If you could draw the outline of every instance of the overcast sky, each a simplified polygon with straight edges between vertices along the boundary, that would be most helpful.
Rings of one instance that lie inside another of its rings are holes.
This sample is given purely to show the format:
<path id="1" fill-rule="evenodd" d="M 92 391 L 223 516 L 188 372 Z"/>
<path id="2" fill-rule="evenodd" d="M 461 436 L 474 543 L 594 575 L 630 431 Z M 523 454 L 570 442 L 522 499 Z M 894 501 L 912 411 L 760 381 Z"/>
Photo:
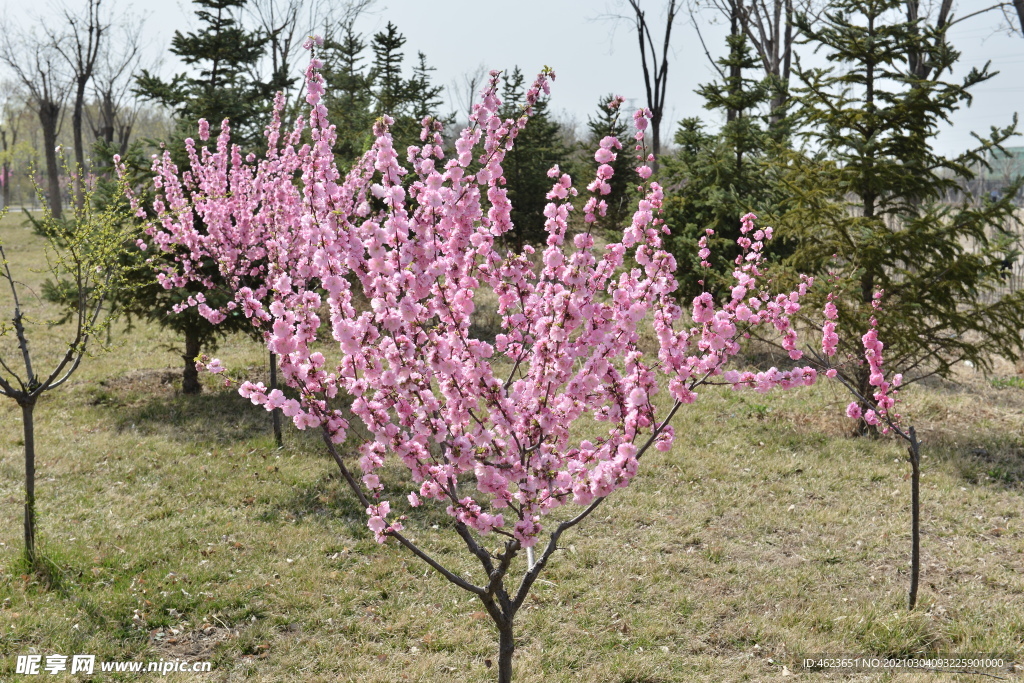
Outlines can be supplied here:
<path id="1" fill-rule="evenodd" d="M 600 97 L 611 92 L 623 95 L 639 107 L 645 100 L 638 46 L 632 24 L 607 19 L 627 3 L 614 0 L 517 0 L 508 3 L 474 0 L 378 0 L 370 13 L 362 15 L 357 28 L 370 35 L 392 21 L 408 39 L 404 51 L 409 62 L 421 50 L 436 69 L 436 82 L 447 86 L 482 64 L 488 69 L 519 66 L 529 75 L 548 65 L 555 69 L 558 76 L 552 92 L 552 108 L 563 118 L 575 118 L 581 125 L 594 110 Z M 1024 96 L 1024 38 L 1000 31 L 1003 20 L 997 11 L 958 24 L 950 33 L 951 43 L 963 53 L 957 76 L 990 60 L 1000 75 L 976 88 L 974 106 L 956 113 L 952 126 L 942 131 L 938 145 L 940 152 L 953 153 L 970 144 L 972 130 L 984 132 L 992 125 L 1006 125 L 1021 107 Z M 666 118 L 671 122 L 662 136 L 670 140 L 675 121 L 688 116 L 714 116 L 702 109 L 702 101 L 693 90 L 714 77 L 689 16 L 684 14 L 674 28 L 670 60 Z M 150 60 L 163 59 L 161 71 L 167 75 L 181 68 L 167 51 L 174 30 L 186 31 L 197 26 L 191 4 L 182 0 L 105 0 L 120 9 L 119 15 L 138 14 L 143 17 Z M 0 0 L 5 19 L 24 25 L 40 15 L 45 22 L 58 14 L 44 3 L 32 6 L 22 0 Z M 708 26 L 709 16 L 702 17 L 702 32 L 715 58 L 724 50 L 725 26 Z M 958 0 L 958 13 L 962 15 L 992 4 L 990 0 Z M 665 3 L 648 1 L 650 15 L 656 15 Z M 80 0 L 65 0 L 65 4 L 73 8 Z M 1024 138 L 1011 144 L 1024 145 Z"/>

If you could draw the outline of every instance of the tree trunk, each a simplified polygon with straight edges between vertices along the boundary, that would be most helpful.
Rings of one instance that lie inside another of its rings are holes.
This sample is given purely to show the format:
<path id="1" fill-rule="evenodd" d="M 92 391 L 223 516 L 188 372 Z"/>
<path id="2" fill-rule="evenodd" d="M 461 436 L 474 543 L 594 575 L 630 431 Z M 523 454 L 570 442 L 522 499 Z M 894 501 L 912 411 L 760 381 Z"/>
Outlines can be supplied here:
<path id="1" fill-rule="evenodd" d="M 498 683 L 511 683 L 513 669 L 512 664 L 515 647 L 511 620 L 504 626 L 499 626 L 499 649 L 498 672 Z"/>
<path id="2" fill-rule="evenodd" d="M 35 492 L 34 488 L 35 468 L 34 419 L 33 415 L 35 402 L 33 398 L 21 402 L 24 438 L 25 472 L 24 532 L 25 546 L 25 554 L 30 566 L 34 568 L 36 561 L 35 536 Z"/>
<path id="3" fill-rule="evenodd" d="M 11 190 L 10 185 L 11 178 L 10 175 L 10 164 L 6 157 L 9 148 L 8 143 L 6 130 L 0 130 L 0 144 L 5 155 L 5 159 L 0 170 L 2 177 L 0 177 L 0 183 L 2 183 L 3 204 L 3 208 L 7 209 L 10 205 Z M 15 140 L 12 139 L 11 146 L 15 145 Z"/>
<path id="4" fill-rule="evenodd" d="M 72 122 L 74 151 L 76 164 L 73 177 L 73 201 L 80 210 L 84 205 L 84 190 L 85 156 L 82 127 L 83 123 L 83 115 L 86 81 L 80 80 L 78 84 L 73 110 Z"/>
<path id="5" fill-rule="evenodd" d="M 59 114 L 59 107 L 52 103 L 42 102 L 39 108 L 39 118 L 42 130 L 44 143 L 44 156 L 47 168 L 48 186 L 48 202 L 52 216 L 59 221 L 62 217 L 62 207 L 60 181 L 61 168 L 58 163 L 57 152 L 57 125 Z"/>
<path id="6" fill-rule="evenodd" d="M 281 413 L 279 409 L 271 410 L 273 431 L 276 447 L 279 448 L 283 447 L 283 443 L 281 423 Z M 270 387 L 271 391 L 277 388 L 277 355 L 271 351 L 270 356 Z"/>
<path id="7" fill-rule="evenodd" d="M 909 431 L 911 444 L 908 450 L 910 463 L 912 467 L 911 487 L 912 501 L 912 542 L 911 575 L 909 597 L 909 609 L 912 610 L 916 607 L 919 578 L 920 561 L 920 454 L 915 429 L 910 426 Z"/>
<path id="8" fill-rule="evenodd" d="M 101 126 L 98 132 L 98 137 L 103 140 L 109 145 L 113 144 L 114 138 L 115 124 L 114 107 L 111 95 L 105 92 L 100 107 Z"/>
<path id="9" fill-rule="evenodd" d="M 662 114 L 660 110 L 656 112 L 652 110 L 651 126 L 652 134 L 652 152 L 655 158 L 651 165 L 652 172 L 656 173 L 660 169 L 661 149 L 661 132 Z"/>
<path id="10" fill-rule="evenodd" d="M 793 13 L 792 0 L 785 0 L 785 25 L 782 35 L 783 44 L 782 48 L 781 63 L 776 65 L 776 69 L 781 68 L 781 73 L 774 74 L 779 78 L 781 91 L 774 95 L 771 101 L 770 108 L 771 114 L 769 120 L 769 128 L 776 131 L 783 120 L 784 111 L 789 101 L 789 80 L 791 72 L 792 55 L 794 39 L 793 32 Z M 778 11 L 776 15 L 778 21 Z"/>
<path id="11" fill-rule="evenodd" d="M 88 83 L 88 79 L 79 79 L 78 88 L 75 93 L 75 108 L 72 114 L 71 121 L 72 135 L 75 141 L 75 183 L 74 196 L 72 200 L 79 209 L 85 206 L 85 143 L 82 139 L 82 116 L 85 105 L 85 87 Z"/>
<path id="12" fill-rule="evenodd" d="M 201 349 L 201 340 L 197 331 L 189 327 L 185 332 L 185 351 L 183 355 L 184 363 L 182 392 L 187 395 L 197 395 L 201 393 L 202 387 L 199 381 L 198 372 L 196 368 L 196 358 L 200 355 Z"/>
<path id="13" fill-rule="evenodd" d="M 730 98 L 734 97 L 739 86 L 739 80 L 742 74 L 742 70 L 738 64 L 734 63 L 730 67 L 728 79 L 729 87 L 729 94 Z M 731 14 L 730 37 L 735 36 L 739 34 L 740 8 L 738 2 L 732 2 Z M 732 122 L 738 118 L 740 112 L 732 107 L 728 107 L 726 114 L 727 123 Z M 737 52 L 732 47 L 732 43 L 730 43 L 730 58 Z"/>

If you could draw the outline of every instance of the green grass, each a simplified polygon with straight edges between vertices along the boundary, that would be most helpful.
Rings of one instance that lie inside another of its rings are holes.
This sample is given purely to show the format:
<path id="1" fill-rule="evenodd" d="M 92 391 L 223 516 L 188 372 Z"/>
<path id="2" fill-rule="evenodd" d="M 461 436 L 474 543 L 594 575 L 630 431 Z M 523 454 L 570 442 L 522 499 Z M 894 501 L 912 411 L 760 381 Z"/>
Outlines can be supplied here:
<path id="1" fill-rule="evenodd" d="M 517 680 L 640 682 L 765 680 L 779 678 L 799 653 L 898 655 L 997 652 L 1021 657 L 1024 640 L 1024 395 L 978 382 L 967 386 L 912 387 L 904 394 L 923 440 L 923 563 L 918 611 L 905 612 L 909 557 L 909 470 L 902 448 L 894 441 L 848 438 L 844 396 L 828 384 L 782 396 L 706 391 L 697 404 L 678 415 L 676 447 L 644 459 L 638 479 L 570 533 L 518 618 Z M 114 334 L 115 349 L 87 360 L 69 385 L 44 397 L 37 410 L 39 543 L 51 566 L 49 583 L 26 571 L 21 560 L 21 415 L 12 401 L 0 402 L 0 680 L 31 680 L 13 675 L 16 654 L 90 653 L 100 660 L 211 659 L 215 671 L 203 676 L 168 674 L 168 681 L 489 681 L 495 679 L 496 635 L 481 607 L 396 545 L 377 546 L 316 436 L 288 428 L 284 450 L 273 449 L 268 416 L 208 378 L 204 396 L 184 398 L 178 391 L 180 359 L 171 336 L 141 325 L 128 335 Z M 452 567 L 480 580 L 477 568 L 459 551 L 442 513 L 409 521 L 410 535 Z M 240 337 L 225 344 L 220 353 L 228 366 L 264 373 L 262 352 Z M 20 267 L 37 261 L 38 242 L 7 219 L 0 232 Z M 32 342 L 40 358 L 58 351 L 55 327 Z M 913 674 L 898 680 L 958 681 L 955 675 Z M 842 674 L 798 674 L 819 680 L 848 680 Z M 854 680 L 891 680 L 885 674 L 861 674 Z"/>
<path id="2" fill-rule="evenodd" d="M 1007 388 L 1024 389 L 1024 377 L 1018 376 L 1014 376 L 1012 377 L 999 377 L 993 378 L 989 381 L 993 387 L 998 389 L 1003 388 Z"/>

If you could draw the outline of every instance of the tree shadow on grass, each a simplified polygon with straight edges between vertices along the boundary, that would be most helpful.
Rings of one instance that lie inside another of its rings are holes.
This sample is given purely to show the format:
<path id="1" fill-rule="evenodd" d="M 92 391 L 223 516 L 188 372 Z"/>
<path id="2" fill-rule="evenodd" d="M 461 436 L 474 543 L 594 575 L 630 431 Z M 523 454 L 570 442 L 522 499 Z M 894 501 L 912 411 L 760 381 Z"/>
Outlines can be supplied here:
<path id="1" fill-rule="evenodd" d="M 960 438 L 955 442 L 948 438 L 941 438 L 934 441 L 928 452 L 933 453 L 940 462 L 946 463 L 968 483 L 972 485 L 994 485 L 1017 491 L 1024 491 L 1024 438 L 1007 438 L 1005 434 L 995 434 L 991 435 L 979 434 L 971 440 Z"/>
<path id="2" fill-rule="evenodd" d="M 332 460 L 328 459 L 325 464 L 330 470 L 309 484 L 294 487 L 289 496 L 256 517 L 262 521 L 275 521 L 281 518 L 323 522 L 342 521 L 357 528 L 353 532 L 363 533 L 366 528 L 367 515 L 363 507 L 342 477 Z M 392 512 L 391 517 L 396 519 L 402 515 L 410 515 L 415 518 L 417 525 L 426 526 L 438 525 L 445 526 L 452 524 L 452 519 L 445 511 L 444 505 L 424 505 L 413 511 L 406 497 L 407 493 L 418 488 L 411 480 L 408 471 L 402 471 L 396 467 L 387 467 L 377 472 L 386 489 L 381 499 L 390 501 Z M 355 476 L 359 475 L 357 463 L 353 460 L 347 463 Z"/>
<path id="3" fill-rule="evenodd" d="M 328 471 L 309 484 L 293 487 L 289 496 L 257 515 L 259 521 L 272 522 L 283 518 L 291 520 L 297 519 L 309 522 L 325 523 L 341 521 L 352 527 L 365 527 L 366 514 L 362 506 L 337 471 Z M 334 464 L 325 461 L 325 466 Z"/>
<path id="4" fill-rule="evenodd" d="M 158 435 L 177 441 L 200 444 L 224 444 L 264 437 L 272 442 L 271 414 L 262 408 L 251 404 L 233 391 L 224 390 L 191 396 L 179 395 L 148 397 L 130 404 L 115 406 L 112 415 L 118 432 L 133 431 L 147 435 Z M 301 444 L 306 445 L 320 434 L 305 435 L 293 429 L 285 435 L 288 446 Z"/>

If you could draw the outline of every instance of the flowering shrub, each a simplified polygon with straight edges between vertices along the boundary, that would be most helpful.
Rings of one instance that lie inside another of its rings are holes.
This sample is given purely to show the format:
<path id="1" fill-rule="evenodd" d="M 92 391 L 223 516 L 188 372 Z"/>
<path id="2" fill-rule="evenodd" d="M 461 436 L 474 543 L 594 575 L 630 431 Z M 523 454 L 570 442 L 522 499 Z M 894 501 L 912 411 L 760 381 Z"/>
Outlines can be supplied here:
<path id="1" fill-rule="evenodd" d="M 543 249 L 500 254 L 494 242 L 512 227 L 501 163 L 555 74 L 547 70 L 532 83 L 519 118 L 500 118 L 495 71 L 448 158 L 438 122 L 424 119 L 420 145 L 404 149 L 402 165 L 384 116 L 375 126 L 373 147 L 343 179 L 335 165 L 318 59 L 307 70 L 310 142 L 302 145 L 303 121 L 282 142 L 279 116 L 269 128 L 266 159 L 242 158 L 224 130 L 214 152 L 189 147 L 192 168 L 180 174 L 166 158 L 157 164 L 163 192 L 151 238 L 161 249 L 190 251 L 165 278 L 173 285 L 198 273 L 192 264 L 214 258 L 231 276 L 235 306 L 264 329 L 268 348 L 280 356 L 283 376 L 297 398 L 249 381 L 238 386 L 241 395 L 269 410 L 280 409 L 299 429 L 317 428 L 354 494 L 366 509 L 369 527 L 379 543 L 394 538 L 454 584 L 478 596 L 500 633 L 499 681 L 511 680 L 514 618 L 564 532 L 582 521 L 614 491 L 629 485 L 648 449 L 668 450 L 675 436 L 670 420 L 706 386 L 719 384 L 762 391 L 813 384 L 818 374 L 811 365 L 755 372 L 728 370 L 744 335 L 757 326 L 775 331 L 794 362 L 802 358 L 792 320 L 813 280 L 805 278 L 794 292 L 772 294 L 766 287 L 762 253 L 772 229 L 757 229 L 752 214 L 744 217 L 730 301 L 720 307 L 705 293 L 684 308 L 674 300 L 676 261 L 663 247 L 662 188 L 652 177 L 644 138 L 651 112 L 642 109 L 634 115 L 639 204 L 620 241 L 600 248 L 591 232 L 607 209 L 606 196 L 622 142 L 610 136 L 601 141 L 579 228 L 569 228 L 578 193 L 570 176 L 554 166 L 544 214 L 548 237 Z M 403 533 L 407 518 L 395 515 L 380 473 L 390 460 L 407 471 L 404 497 L 411 507 L 442 505 L 466 548 L 481 563 L 482 579 L 474 582 L 449 570 Z M 495 293 L 502 329 L 491 344 L 469 333 L 478 291 Z M 508 583 L 517 554 L 540 543 L 541 550 L 514 587 Z M 351 459 L 342 450 L 354 418 L 369 432 Z M 581 420 L 598 422 L 600 437 L 579 440 L 573 428 Z M 642 326 L 653 325 L 657 354 L 640 349 Z M 655 398 L 665 383 L 672 405 L 658 411 Z M 193 211 L 210 227 L 205 235 L 191 230 Z M 212 373 L 224 370 L 216 359 L 205 364 Z M 356 287 L 369 305 L 353 305 Z M 500 541 L 499 550 L 488 550 L 486 538 Z M 224 312 L 206 308 L 210 320 Z"/>

